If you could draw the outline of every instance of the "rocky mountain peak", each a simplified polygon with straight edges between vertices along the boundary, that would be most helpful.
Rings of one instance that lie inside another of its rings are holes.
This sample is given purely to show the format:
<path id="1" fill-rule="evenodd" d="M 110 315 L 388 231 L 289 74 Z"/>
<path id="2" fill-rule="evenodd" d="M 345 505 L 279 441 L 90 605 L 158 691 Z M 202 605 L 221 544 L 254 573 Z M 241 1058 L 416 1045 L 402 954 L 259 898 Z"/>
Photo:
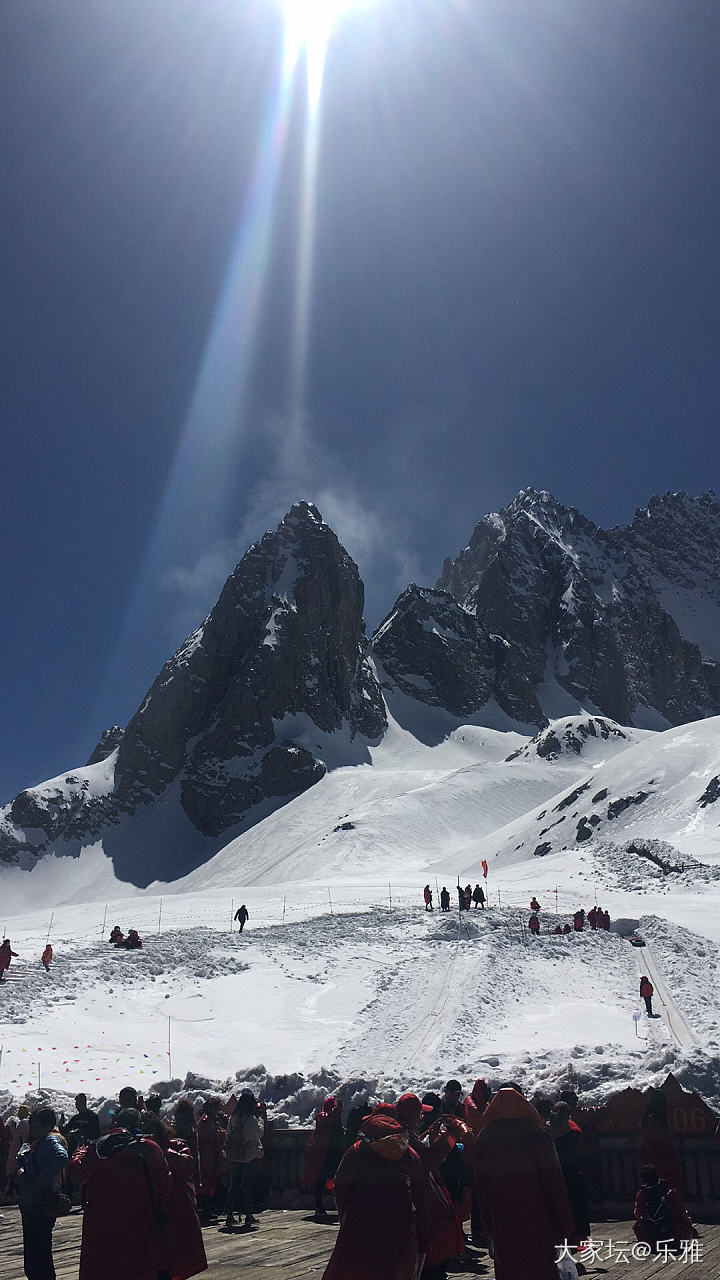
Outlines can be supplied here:
<path id="1" fill-rule="evenodd" d="M 573 508 L 565 508 L 546 491 L 523 490 L 503 511 L 488 515 L 476 526 L 467 548 L 453 561 L 446 561 L 437 584 L 511 644 L 505 700 L 524 677 L 535 692 L 525 703 L 526 719 L 539 724 L 561 711 L 584 709 L 602 712 L 620 723 L 658 726 L 716 713 L 720 706 L 718 625 L 720 621 L 720 570 L 715 551 L 720 535 L 720 506 L 712 493 L 695 499 L 679 493 L 652 499 L 627 529 L 602 530 Z"/>
<path id="2" fill-rule="evenodd" d="M 123 736 L 123 729 L 116 725 L 113 725 L 104 730 L 99 741 L 87 761 L 87 765 L 92 765 L 106 760 L 118 747 Z"/>
<path id="3" fill-rule="evenodd" d="M 100 806 L 88 779 L 66 779 L 62 790 L 33 801 L 34 825 L 45 834 L 32 847 L 38 853 L 60 838 L 82 839 L 83 835 L 161 801 L 175 824 L 186 820 L 198 834 L 214 839 L 243 825 L 258 806 L 271 807 L 315 784 L 325 773 L 322 740 L 334 736 L 333 758 L 342 758 L 343 743 L 379 739 L 386 727 L 385 705 L 369 657 L 363 617 L 364 591 L 357 566 L 312 503 L 295 504 L 278 526 L 250 548 L 229 577 L 212 612 L 165 665 L 122 734 Z M 29 851 L 24 834 L 15 831 L 11 805 L 0 824 L 0 856 L 11 857 L 19 847 Z M 145 849 L 144 880 L 162 875 L 167 852 L 154 847 Z M 48 808 L 47 824 L 37 818 Z"/>

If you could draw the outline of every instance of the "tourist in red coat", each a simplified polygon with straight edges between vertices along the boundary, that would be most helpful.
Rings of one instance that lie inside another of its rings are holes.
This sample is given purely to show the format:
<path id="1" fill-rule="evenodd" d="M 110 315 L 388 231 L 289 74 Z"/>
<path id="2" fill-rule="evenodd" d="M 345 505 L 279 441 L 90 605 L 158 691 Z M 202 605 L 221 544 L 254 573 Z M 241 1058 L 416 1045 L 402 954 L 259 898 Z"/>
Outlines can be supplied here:
<path id="1" fill-rule="evenodd" d="M 17 958 L 17 954 L 11 948 L 11 944 L 9 939 L 4 939 L 0 947 L 0 980 L 3 979 L 5 971 L 9 969 L 11 962 L 11 958 Z"/>
<path id="2" fill-rule="evenodd" d="M 647 1164 L 641 1168 L 641 1186 L 636 1195 L 634 1210 L 634 1230 L 637 1240 L 649 1244 L 657 1251 L 660 1243 L 672 1242 L 671 1247 L 676 1251 L 680 1250 L 683 1242 L 696 1239 L 698 1234 L 677 1190 L 671 1187 L 668 1181 L 659 1177 L 655 1165 Z"/>
<path id="3" fill-rule="evenodd" d="M 465 1239 L 452 1202 L 441 1180 L 436 1176 L 455 1145 L 456 1139 L 442 1120 L 421 1136 L 420 1129 L 423 1121 L 432 1114 L 433 1108 L 425 1104 L 415 1094 L 404 1094 L 398 1100 L 396 1106 L 398 1119 L 408 1130 L 410 1147 L 420 1158 L 426 1182 L 426 1206 L 427 1240 L 423 1279 L 428 1280 L 445 1275 L 445 1263 L 465 1253 Z M 445 1117 L 451 1124 L 460 1123 Z"/>
<path id="4" fill-rule="evenodd" d="M 322 1280 L 415 1280 L 427 1243 L 425 1180 L 420 1159 L 408 1146 L 408 1133 L 398 1121 L 386 1114 L 369 1116 L 360 1129 L 360 1140 L 346 1152 L 335 1177 L 335 1193 L 341 1228 Z"/>
<path id="5" fill-rule="evenodd" d="M 465 1120 L 475 1136 L 480 1130 L 482 1117 L 491 1097 L 491 1091 L 484 1078 L 478 1078 L 475 1082 L 470 1094 L 464 1099 Z"/>
<path id="6" fill-rule="evenodd" d="M 160 1235 L 160 1253 L 159 1274 L 165 1273 L 173 1280 L 185 1280 L 207 1269 L 207 1262 L 197 1209 L 195 1185 L 195 1162 L 189 1146 L 186 1142 L 173 1136 L 172 1128 L 151 1112 L 143 1114 L 143 1128 L 164 1153 L 171 1176 L 170 1192 L 163 1205 L 165 1218 Z"/>
<path id="7" fill-rule="evenodd" d="M 158 1211 L 170 1192 L 170 1174 L 164 1154 L 154 1142 L 141 1136 L 142 1121 L 138 1111 L 126 1107 L 118 1113 L 110 1133 L 93 1145 L 76 1149 L 69 1166 L 70 1179 L 87 1187 L 80 1258 L 79 1280 L 155 1280 L 160 1263 L 160 1234 Z"/>
<path id="8" fill-rule="evenodd" d="M 495 1095 L 484 1112 L 475 1148 L 475 1168 L 476 1190 L 482 1219 L 493 1243 L 495 1280 L 557 1280 L 556 1247 L 572 1235 L 574 1225 L 565 1184 L 553 1143 L 538 1112 L 514 1087 L 503 1087 Z"/>
<path id="9" fill-rule="evenodd" d="M 316 1116 L 315 1123 L 315 1130 L 311 1138 L 306 1152 L 303 1177 L 303 1185 L 314 1192 L 315 1202 L 315 1215 L 319 1218 L 325 1216 L 323 1205 L 323 1195 L 327 1182 L 333 1179 L 343 1154 L 342 1108 L 338 1098 L 333 1096 L 326 1098 Z"/>
<path id="10" fill-rule="evenodd" d="M 198 1204 L 202 1225 L 209 1225 L 216 1189 L 224 1167 L 223 1149 L 225 1133 L 220 1123 L 221 1100 L 216 1097 L 210 1097 L 205 1102 L 197 1127 L 198 1170 L 199 1174 L 198 1197 Z"/>

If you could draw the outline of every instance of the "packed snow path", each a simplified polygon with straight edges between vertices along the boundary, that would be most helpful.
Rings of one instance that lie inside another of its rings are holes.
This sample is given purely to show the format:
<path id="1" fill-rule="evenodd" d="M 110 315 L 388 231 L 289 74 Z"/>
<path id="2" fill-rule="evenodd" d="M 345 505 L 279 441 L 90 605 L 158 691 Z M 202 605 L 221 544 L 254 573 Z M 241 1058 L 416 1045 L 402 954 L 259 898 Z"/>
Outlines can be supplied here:
<path id="1" fill-rule="evenodd" d="M 640 976 L 646 975 L 654 988 L 653 1000 L 657 1002 L 661 1014 L 675 1042 L 683 1049 L 692 1049 L 697 1046 L 698 1040 L 682 1013 L 663 978 L 651 946 L 645 941 L 645 947 L 635 949 L 635 958 Z"/>

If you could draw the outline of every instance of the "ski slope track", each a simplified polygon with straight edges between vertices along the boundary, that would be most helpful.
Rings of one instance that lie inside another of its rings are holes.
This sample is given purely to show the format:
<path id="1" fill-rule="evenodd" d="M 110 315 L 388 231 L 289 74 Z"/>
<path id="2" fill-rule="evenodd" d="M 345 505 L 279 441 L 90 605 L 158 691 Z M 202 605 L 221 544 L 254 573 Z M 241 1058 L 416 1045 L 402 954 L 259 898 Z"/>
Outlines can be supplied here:
<path id="1" fill-rule="evenodd" d="M 339 1091 L 345 1103 L 437 1087 L 455 1075 L 469 1088 L 476 1077 L 518 1079 L 532 1094 L 570 1082 L 591 1103 L 622 1087 L 658 1084 L 670 1070 L 720 1108 L 720 1047 L 713 1008 L 720 974 L 720 784 L 720 723 L 716 718 L 658 732 L 608 725 L 589 713 L 561 718 L 540 733 L 519 730 L 497 716 L 495 727 L 463 721 L 395 695 L 386 735 L 362 763 L 330 765 L 322 780 L 232 841 L 190 874 L 141 889 L 120 879 L 100 837 L 73 857 L 47 856 L 30 871 L 10 866 L 0 869 L 0 919 L 18 955 L 0 988 L 0 1113 L 24 1097 L 50 1099 L 66 1110 L 78 1088 L 100 1105 L 126 1083 L 197 1097 L 248 1085 L 264 1097 L 278 1123 L 307 1122 L 327 1091 Z M 554 929 L 599 902 L 619 928 L 557 935 Z M 485 884 L 488 909 L 457 913 L 457 882 Z M 127 953 L 110 948 L 106 937 L 115 923 L 141 932 L 143 950 Z M 638 992 L 640 971 L 653 981 L 661 1018 L 646 1021 Z M 540 903 L 541 937 L 528 937 L 529 902 L 534 893 Z M 242 936 L 231 930 L 232 914 L 243 901 L 250 917 Z M 49 975 L 39 962 L 48 935 L 56 953 Z M 636 927 L 649 945 L 635 952 L 626 936 Z M 451 913 L 437 910 L 441 887 L 451 891 Z M 429 883 L 436 910 L 424 911 L 422 888 Z M 644 1040 L 637 1035 L 632 1013 L 641 1010 Z"/>

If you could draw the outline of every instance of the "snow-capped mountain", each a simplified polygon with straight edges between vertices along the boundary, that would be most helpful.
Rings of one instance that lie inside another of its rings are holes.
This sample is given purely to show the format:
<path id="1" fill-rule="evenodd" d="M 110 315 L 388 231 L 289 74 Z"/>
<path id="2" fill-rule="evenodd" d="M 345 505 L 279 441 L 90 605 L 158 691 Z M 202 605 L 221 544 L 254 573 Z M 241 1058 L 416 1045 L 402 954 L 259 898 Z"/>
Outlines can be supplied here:
<path id="1" fill-rule="evenodd" d="M 0 811 L 0 861 L 30 869 L 47 853 L 75 856 L 92 846 L 111 859 L 116 877 L 140 886 L 183 878 L 334 770 L 334 788 L 350 787 L 359 764 L 385 770 L 397 749 L 406 763 L 408 739 L 417 735 L 429 777 L 438 770 L 425 751 L 456 739 L 463 726 L 472 745 L 467 772 L 450 784 L 458 796 L 453 847 L 463 847 L 482 821 L 477 798 L 489 788 L 506 797 L 491 821 L 500 828 L 563 788 L 562 769 L 637 743 L 637 731 L 665 728 L 720 713 L 720 505 L 711 493 L 698 498 L 669 494 L 651 501 L 628 528 L 604 531 L 548 494 L 529 489 L 476 526 L 467 548 L 445 566 L 437 588 L 408 586 L 368 644 L 363 619 L 364 588 L 356 565 L 311 503 L 297 503 L 279 525 L 249 549 L 226 583 L 212 613 L 168 661 L 125 730 L 107 729 L 85 766 L 22 792 Z M 418 767 L 402 763 L 387 795 L 387 772 L 376 797 L 403 821 L 417 811 L 420 836 L 429 819 L 415 799 L 399 803 Z M 509 799 L 519 758 L 531 768 L 532 788 Z M 489 758 L 471 736 L 482 726 L 500 735 Z M 337 858 L 374 857 L 341 837 Z M 389 720 L 405 732 L 402 749 L 388 727 Z M 582 814 L 592 832 L 597 814 Z M 257 878 L 244 860 L 246 883 Z M 374 850 L 388 846 L 376 831 Z"/>
<path id="2" fill-rule="evenodd" d="M 38 856 L 52 850 L 73 854 L 101 837 L 120 875 L 144 885 L 161 874 L 170 878 L 213 855 L 222 834 L 239 830 L 250 812 L 257 818 L 318 781 L 324 775 L 323 738 L 334 737 L 334 753 L 362 759 L 363 743 L 380 737 L 386 726 L 383 698 L 369 659 L 363 620 L 364 589 L 356 566 L 312 504 L 296 504 L 275 531 L 250 548 L 228 580 L 213 611 L 166 664 L 123 733 L 109 730 L 93 753 L 90 765 L 19 794 L 0 814 L 0 859 L 32 865 Z"/>
<path id="3" fill-rule="evenodd" d="M 550 494 L 529 489 L 521 492 L 501 513 L 488 515 L 475 528 L 469 543 L 454 561 L 446 560 L 437 587 L 448 592 L 484 625 L 485 632 L 508 643 L 503 664 L 496 661 L 495 698 L 515 719 L 541 726 L 547 719 L 581 709 L 594 710 L 622 724 L 660 729 L 720 712 L 720 504 L 711 492 L 695 499 L 681 493 L 652 499 L 627 528 L 601 529 L 572 508 L 563 507 Z"/>

